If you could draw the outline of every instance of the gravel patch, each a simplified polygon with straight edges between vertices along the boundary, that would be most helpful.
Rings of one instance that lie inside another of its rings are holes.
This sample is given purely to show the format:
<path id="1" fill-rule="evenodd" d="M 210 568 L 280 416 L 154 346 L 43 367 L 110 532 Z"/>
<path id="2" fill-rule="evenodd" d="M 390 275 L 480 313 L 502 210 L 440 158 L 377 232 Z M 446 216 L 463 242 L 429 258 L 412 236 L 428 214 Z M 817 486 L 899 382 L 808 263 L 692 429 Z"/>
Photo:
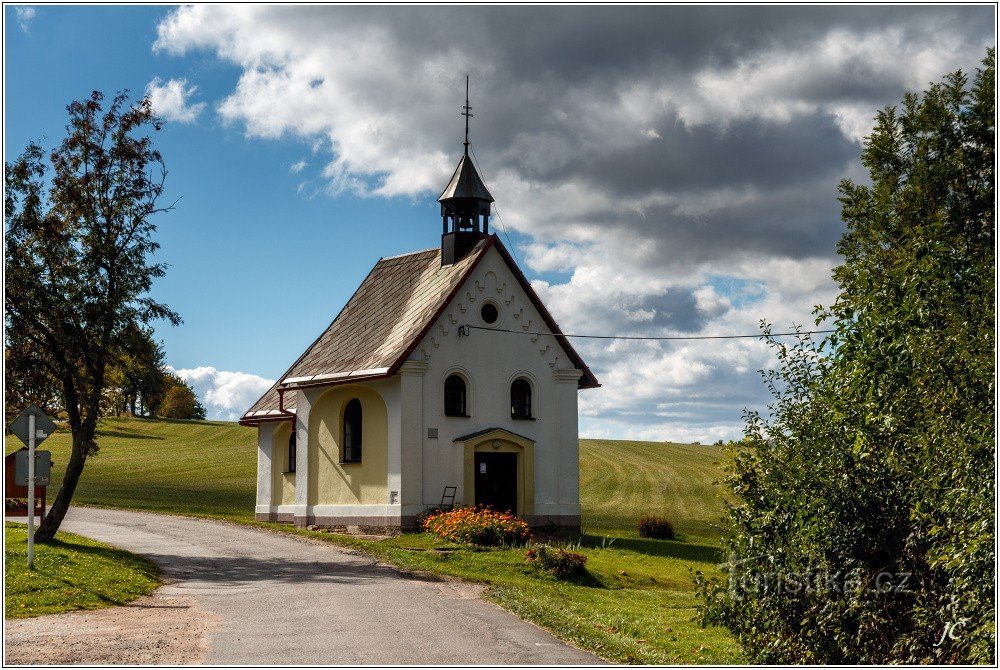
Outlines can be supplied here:
<path id="1" fill-rule="evenodd" d="M 5 665 L 117 665 L 196 664 L 203 662 L 207 650 L 206 635 L 214 626 L 216 617 L 197 608 L 192 598 L 164 595 L 159 591 L 124 606 L 5 621 Z"/>

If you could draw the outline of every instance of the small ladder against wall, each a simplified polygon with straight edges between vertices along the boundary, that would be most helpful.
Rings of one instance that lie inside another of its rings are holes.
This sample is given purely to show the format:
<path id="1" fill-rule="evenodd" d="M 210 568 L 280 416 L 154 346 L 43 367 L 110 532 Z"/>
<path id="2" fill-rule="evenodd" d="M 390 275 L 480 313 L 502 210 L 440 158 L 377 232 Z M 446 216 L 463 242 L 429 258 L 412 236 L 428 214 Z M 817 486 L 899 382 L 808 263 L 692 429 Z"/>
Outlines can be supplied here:
<path id="1" fill-rule="evenodd" d="M 457 486 L 446 486 L 443 493 L 440 504 L 440 508 L 453 509 L 454 507 L 455 499 L 457 490 Z"/>

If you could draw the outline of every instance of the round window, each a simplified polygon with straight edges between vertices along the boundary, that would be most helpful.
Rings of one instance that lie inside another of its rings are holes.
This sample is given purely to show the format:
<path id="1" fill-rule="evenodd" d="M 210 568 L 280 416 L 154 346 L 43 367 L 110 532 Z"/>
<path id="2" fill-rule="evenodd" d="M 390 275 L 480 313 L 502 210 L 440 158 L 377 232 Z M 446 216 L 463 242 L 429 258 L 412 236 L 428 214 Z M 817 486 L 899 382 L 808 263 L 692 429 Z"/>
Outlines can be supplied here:
<path id="1" fill-rule="evenodd" d="M 499 313 L 497 307 L 493 303 L 487 302 L 482 305 L 480 313 L 484 322 L 488 324 L 493 324 L 499 319 Z"/>

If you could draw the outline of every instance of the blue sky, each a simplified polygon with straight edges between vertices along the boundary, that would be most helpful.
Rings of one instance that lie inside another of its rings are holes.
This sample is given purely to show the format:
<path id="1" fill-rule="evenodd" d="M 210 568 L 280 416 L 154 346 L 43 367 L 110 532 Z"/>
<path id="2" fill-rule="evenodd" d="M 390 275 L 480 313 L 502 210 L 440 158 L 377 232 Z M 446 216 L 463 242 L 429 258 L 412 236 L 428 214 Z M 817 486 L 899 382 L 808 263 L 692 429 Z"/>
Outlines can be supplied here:
<path id="1" fill-rule="evenodd" d="M 522 265 L 566 332 L 637 334 L 756 332 L 761 317 L 781 327 L 809 322 L 812 305 L 833 299 L 834 243 L 841 232 L 834 189 L 840 177 L 864 178 L 856 159 L 874 111 L 958 67 L 972 70 L 995 39 L 991 8 L 895 7 L 816 8 L 712 7 L 594 8 L 106 7 L 5 7 L 5 160 L 10 160 L 32 139 L 53 145 L 63 134 L 66 104 L 95 90 L 157 93 L 167 125 L 155 138 L 169 168 L 165 200 L 179 199 L 176 208 L 158 219 L 159 259 L 171 266 L 153 294 L 182 314 L 182 327 L 157 326 L 171 364 L 191 381 L 214 417 L 233 418 L 328 324 L 378 258 L 438 245 L 437 196 L 461 152 L 461 89 L 466 71 L 473 75 L 473 144 Z M 581 395 L 582 433 L 597 436 L 708 440 L 739 435 L 741 410 L 767 402 L 755 371 L 773 362 L 765 347 L 752 341 L 731 344 L 581 344 L 581 351 L 605 386 Z"/>
<path id="2" fill-rule="evenodd" d="M 330 321 L 379 257 L 435 246 L 438 222 L 434 198 L 303 197 L 296 188 L 312 172 L 289 173 L 294 162 L 311 159 L 309 147 L 297 140 L 245 141 L 241 127 L 227 126 L 205 113 L 199 123 L 166 123 L 155 139 L 164 155 L 169 173 L 164 201 L 178 200 L 175 210 L 158 218 L 159 258 L 171 267 L 155 288 L 155 296 L 178 311 L 186 321 L 178 329 L 160 323 L 156 334 L 164 341 L 171 366 L 191 369 L 207 362 L 222 370 L 248 370 L 267 377 L 276 378 Z M 185 78 L 197 85 L 197 100 L 219 100 L 238 80 L 239 69 L 199 53 L 179 58 L 151 52 L 157 25 L 169 10 L 158 7 L 40 7 L 25 33 L 11 18 L 16 10 L 8 6 L 6 56 L 7 97 L 5 160 L 10 160 L 32 139 L 51 145 L 61 139 L 66 121 L 65 105 L 97 89 L 109 94 L 126 87 L 140 96 L 151 79 Z M 294 290 L 297 274 L 305 268 L 311 276 L 330 276 L 322 292 Z M 255 314 L 266 311 L 271 317 L 255 319 Z"/>

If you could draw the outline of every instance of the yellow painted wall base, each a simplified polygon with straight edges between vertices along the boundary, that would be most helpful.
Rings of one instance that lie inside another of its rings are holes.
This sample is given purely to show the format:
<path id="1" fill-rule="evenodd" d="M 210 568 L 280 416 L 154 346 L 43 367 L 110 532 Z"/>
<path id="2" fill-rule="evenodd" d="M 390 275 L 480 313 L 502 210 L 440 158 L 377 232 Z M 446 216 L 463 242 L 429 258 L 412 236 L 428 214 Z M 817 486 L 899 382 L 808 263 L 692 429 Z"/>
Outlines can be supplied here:
<path id="1" fill-rule="evenodd" d="M 335 386 L 323 394 L 311 408 L 309 418 L 309 504 L 329 505 L 387 504 L 388 449 L 388 417 L 386 407 L 380 395 L 374 390 L 360 386 Z M 360 463 L 342 463 L 342 419 L 345 406 L 352 398 L 358 398 L 362 406 L 362 458 Z"/>

